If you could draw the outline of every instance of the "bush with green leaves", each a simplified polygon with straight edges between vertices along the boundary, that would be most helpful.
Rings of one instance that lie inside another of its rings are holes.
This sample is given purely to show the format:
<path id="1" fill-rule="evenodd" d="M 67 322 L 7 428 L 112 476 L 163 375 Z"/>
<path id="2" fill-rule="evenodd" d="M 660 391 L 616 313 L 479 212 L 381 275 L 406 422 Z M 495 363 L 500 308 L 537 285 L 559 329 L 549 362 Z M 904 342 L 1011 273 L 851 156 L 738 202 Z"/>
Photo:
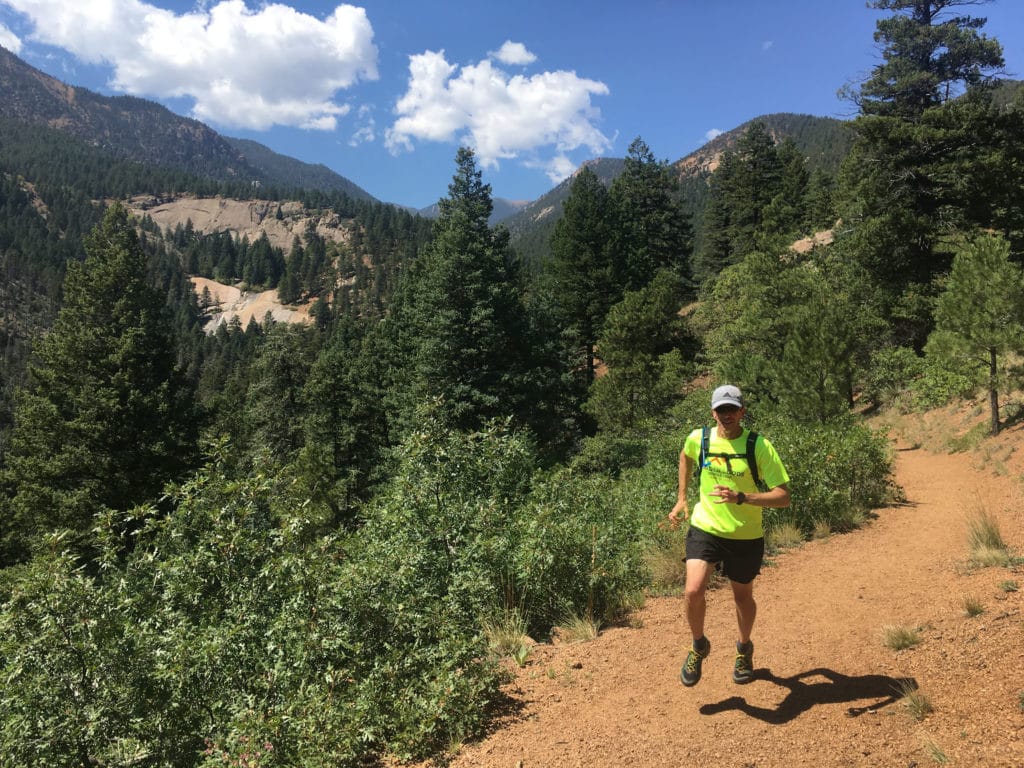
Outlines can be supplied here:
<path id="1" fill-rule="evenodd" d="M 909 347 L 890 346 L 879 349 L 873 353 L 863 381 L 862 396 L 871 404 L 879 407 L 893 405 L 907 409 L 912 405 L 907 395 L 914 384 L 924 373 L 926 366 L 924 359 L 920 357 Z"/>
<path id="2" fill-rule="evenodd" d="M 68 535 L 56 533 L 46 541 L 52 550 L 23 565 L 2 571 L 2 608 L 0 612 L 0 673 L 5 681 L 0 690 L 0 764 L 12 766 L 157 765 L 196 765 L 207 720 L 206 713 L 175 699 L 175 687 L 166 685 L 155 665 L 162 659 L 165 664 L 173 661 L 160 653 L 160 634 L 149 620 L 133 624 L 141 596 L 121 591 L 86 571 L 66 549 Z"/>
<path id="3" fill-rule="evenodd" d="M 886 505 L 897 491 L 893 483 L 890 447 L 885 435 L 867 427 L 853 418 L 836 419 L 824 424 L 801 424 L 768 415 L 758 419 L 755 429 L 768 436 L 786 465 L 791 481 L 789 485 L 793 500 L 790 508 L 765 511 L 766 528 L 792 522 L 805 533 L 811 533 L 817 523 L 827 523 L 832 531 L 845 531 L 857 526 L 871 509 Z"/>
<path id="4" fill-rule="evenodd" d="M 913 404 L 916 410 L 926 410 L 943 406 L 957 399 L 971 396 L 977 391 L 982 378 L 980 369 L 976 366 L 966 364 L 961 361 L 952 361 L 944 362 L 926 356 L 922 375 L 915 380 L 912 389 Z"/>
<path id="5" fill-rule="evenodd" d="M 411 547 L 393 552 L 358 539 L 335 539 L 300 500 L 289 496 L 289 479 L 257 472 L 235 479 L 216 461 L 176 493 L 174 511 L 164 518 L 140 513 L 135 520 L 134 548 L 124 556 L 123 522 L 99 515 L 96 526 L 108 544 L 100 561 L 85 570 L 66 554 L 49 555 L 5 573 L 0 643 L 0 753 L 18 765 L 110 764 L 126 754 L 147 765 L 224 766 L 261 752 L 259 766 L 361 765 L 373 755 L 424 756 L 477 729 L 497 691 L 498 677 L 480 633 L 464 615 L 465 601 L 448 597 L 476 586 L 456 570 L 449 581 L 457 588 L 440 589 L 417 575 Z"/>
<path id="6" fill-rule="evenodd" d="M 590 613 L 594 618 L 605 619 L 629 592 L 639 589 L 642 581 L 634 511 L 616 506 L 609 495 L 610 480 L 562 469 L 545 475 L 534 472 L 536 456 L 528 439 L 499 424 L 471 434 L 449 431 L 427 421 L 426 428 L 412 435 L 402 448 L 397 475 L 376 502 L 359 537 L 367 547 L 363 561 L 394 560 L 419 590 L 452 607 L 452 617 L 468 632 L 507 610 L 518 610 L 533 635 L 544 636 L 567 615 Z"/>

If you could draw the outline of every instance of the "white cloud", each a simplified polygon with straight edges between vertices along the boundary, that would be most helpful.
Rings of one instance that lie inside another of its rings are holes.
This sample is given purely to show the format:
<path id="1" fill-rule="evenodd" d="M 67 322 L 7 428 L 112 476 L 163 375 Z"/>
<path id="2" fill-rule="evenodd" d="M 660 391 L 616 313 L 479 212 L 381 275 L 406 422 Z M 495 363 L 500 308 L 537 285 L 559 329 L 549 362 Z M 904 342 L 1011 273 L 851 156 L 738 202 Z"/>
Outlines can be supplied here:
<path id="1" fill-rule="evenodd" d="M 771 49 L 774 45 L 774 41 L 764 41 L 761 45 L 762 51 L 767 51 Z"/>
<path id="2" fill-rule="evenodd" d="M 0 45 L 10 51 L 16 54 L 20 53 L 22 46 L 20 38 L 4 25 L 0 23 Z"/>
<path id="3" fill-rule="evenodd" d="M 540 165 L 553 185 L 558 184 L 573 174 L 577 166 L 570 158 L 563 154 L 559 154 Z M 538 167 L 536 164 L 528 163 L 526 164 L 531 167 Z"/>
<path id="4" fill-rule="evenodd" d="M 705 139 L 709 141 L 712 140 L 723 133 L 724 131 L 720 129 L 715 128 L 708 130 L 705 134 Z"/>
<path id="5" fill-rule="evenodd" d="M 376 121 L 372 114 L 372 108 L 365 105 L 360 107 L 358 114 L 359 126 L 349 139 L 349 146 L 356 147 L 362 144 L 373 142 L 376 138 Z"/>
<path id="6" fill-rule="evenodd" d="M 336 102 L 334 94 L 363 80 L 377 80 L 377 49 L 373 42 L 373 30 L 363 9 L 342 3 L 322 20 L 277 3 L 262 4 L 257 11 L 249 10 L 243 0 L 222 0 L 216 3 L 200 3 L 195 11 L 181 15 L 135 0 L 3 0 L 35 23 L 33 39 L 65 49 L 86 62 L 110 64 L 114 69 L 110 85 L 114 89 L 141 96 L 193 98 L 193 114 L 199 119 L 223 125 L 260 130 L 276 124 L 331 131 L 351 107 Z"/>
<path id="7" fill-rule="evenodd" d="M 536 61 L 537 57 L 526 48 L 522 43 L 518 43 L 507 40 L 497 52 L 490 52 L 490 56 L 507 65 L 528 65 Z"/>
<path id="8" fill-rule="evenodd" d="M 407 92 L 396 102 L 396 122 L 386 131 L 386 145 L 393 152 L 412 149 L 414 140 L 466 143 L 474 149 L 483 167 L 495 167 L 501 159 L 522 158 L 532 166 L 549 168 L 549 173 L 561 174 L 568 161 L 564 153 L 584 147 L 596 154 L 609 148 L 612 142 L 595 126 L 601 114 L 591 103 L 591 95 L 607 95 L 610 91 L 604 83 L 579 77 L 572 71 L 545 72 L 527 77 L 523 75 L 511 76 L 488 60 L 460 68 L 446 61 L 444 52 L 427 51 L 410 57 L 410 78 Z M 554 159 L 543 159 L 544 150 L 554 151 Z"/>

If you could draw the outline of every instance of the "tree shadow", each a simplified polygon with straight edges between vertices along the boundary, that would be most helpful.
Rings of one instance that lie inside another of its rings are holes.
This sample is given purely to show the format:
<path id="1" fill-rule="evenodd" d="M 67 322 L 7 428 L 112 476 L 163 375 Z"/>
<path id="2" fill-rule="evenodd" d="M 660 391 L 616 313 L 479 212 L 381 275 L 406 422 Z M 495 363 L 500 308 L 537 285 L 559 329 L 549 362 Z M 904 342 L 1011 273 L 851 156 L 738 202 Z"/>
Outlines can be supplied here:
<path id="1" fill-rule="evenodd" d="M 710 715 L 732 710 L 739 711 L 770 724 L 781 724 L 790 722 L 816 705 L 859 701 L 867 699 L 876 701 L 867 705 L 847 708 L 847 714 L 854 717 L 887 706 L 900 700 L 908 692 L 919 688 L 914 678 L 895 678 L 884 675 L 848 676 L 826 668 L 817 668 L 783 678 L 773 675 L 769 669 L 756 670 L 753 679 L 767 681 L 789 690 L 785 698 L 774 708 L 763 707 L 750 704 L 741 696 L 732 696 L 720 702 L 703 705 L 699 710 L 701 714 Z M 820 678 L 813 681 L 806 681 L 811 678 Z"/>

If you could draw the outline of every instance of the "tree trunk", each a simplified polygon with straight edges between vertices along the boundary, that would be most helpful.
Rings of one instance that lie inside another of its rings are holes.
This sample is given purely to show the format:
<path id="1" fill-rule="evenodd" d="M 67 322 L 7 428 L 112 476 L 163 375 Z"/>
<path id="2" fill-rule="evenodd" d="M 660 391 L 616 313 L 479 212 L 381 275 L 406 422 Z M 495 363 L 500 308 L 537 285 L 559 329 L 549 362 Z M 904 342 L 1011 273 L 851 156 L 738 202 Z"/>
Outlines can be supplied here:
<path id="1" fill-rule="evenodd" d="M 990 350 L 990 383 L 989 396 L 991 415 L 991 432 L 992 436 L 998 435 L 1000 430 L 999 415 L 999 408 L 997 384 L 997 360 L 996 351 L 994 348 Z"/>

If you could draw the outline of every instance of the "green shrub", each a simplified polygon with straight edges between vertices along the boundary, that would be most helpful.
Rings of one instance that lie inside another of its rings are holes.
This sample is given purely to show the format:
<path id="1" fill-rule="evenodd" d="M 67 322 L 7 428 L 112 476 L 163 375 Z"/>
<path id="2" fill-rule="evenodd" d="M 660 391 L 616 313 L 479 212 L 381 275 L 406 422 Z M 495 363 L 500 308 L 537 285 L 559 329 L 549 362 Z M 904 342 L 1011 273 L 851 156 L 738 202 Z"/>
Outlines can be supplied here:
<path id="1" fill-rule="evenodd" d="M 618 503 L 610 480 L 597 476 L 580 476 L 561 471 L 539 482 L 518 514 L 515 534 L 517 543 L 513 557 L 513 583 L 534 632 L 543 637 L 566 616 L 581 615 L 600 621 L 610 621 L 617 615 L 623 602 L 646 585 L 648 580 L 644 559 L 643 508 Z"/>
<path id="2" fill-rule="evenodd" d="M 489 659 L 476 608 L 493 598 L 467 552 L 477 552 L 458 529 L 438 527 L 440 517 L 424 511 L 437 502 L 434 485 L 421 486 L 425 506 L 414 510 L 436 527 L 374 538 L 362 534 L 341 540 L 326 533 L 320 520 L 309 518 L 304 500 L 289 497 L 289 480 L 257 472 L 235 480 L 216 461 L 176 493 L 173 511 L 167 517 L 141 515 L 129 526 L 102 516 L 96 523 L 109 547 L 95 568 L 81 569 L 66 555 L 47 556 L 4 573 L 4 604 L 0 616 L 0 754 L 17 765 L 124 764 L 136 757 L 154 765 L 197 766 L 241 764 L 242 756 L 262 750 L 262 765 L 362 765 L 375 756 L 424 757 L 479 729 L 498 693 L 499 670 Z M 523 477 L 516 450 L 481 453 L 492 469 L 485 491 L 522 489 Z M 452 477 L 453 493 L 477 513 L 489 504 L 468 500 L 469 487 L 482 477 L 467 470 L 465 484 Z M 114 532 L 134 529 L 134 548 L 126 558 Z M 412 527 L 413 515 L 391 517 Z M 439 478 L 443 461 L 430 470 Z M 466 457 L 455 451 L 454 466 Z M 495 518 L 504 505 L 492 504 Z"/>
<path id="3" fill-rule="evenodd" d="M 853 419 L 838 419 L 826 424 L 799 424 L 770 417 L 759 420 L 755 428 L 771 440 L 787 468 L 791 479 L 790 486 L 793 502 L 789 509 L 765 510 L 765 526 L 770 529 L 787 523 L 795 524 L 805 535 L 811 535 L 816 528 L 825 522 L 833 532 L 847 531 L 859 525 L 870 511 L 889 502 L 896 491 L 893 485 L 890 448 L 885 435 L 871 430 Z"/>
<path id="4" fill-rule="evenodd" d="M 969 397 L 979 387 L 981 367 L 961 364 L 957 366 L 952 363 L 926 358 L 923 373 L 914 383 L 912 388 L 914 405 L 917 410 L 926 410 L 943 406 L 959 398 Z"/>
<path id="5" fill-rule="evenodd" d="M 573 468 L 582 472 L 594 474 L 602 474 L 612 477 L 619 477 L 623 470 L 642 466 L 646 455 L 646 446 L 641 438 L 635 437 L 602 434 L 584 439 L 581 451 L 573 459 Z"/>
<path id="6" fill-rule="evenodd" d="M 875 406 L 883 406 L 895 404 L 902 404 L 904 395 L 910 390 L 916 380 L 923 375 L 926 366 L 925 361 L 911 349 L 906 347 L 887 347 L 876 351 L 873 355 L 863 383 L 863 396 Z"/>

